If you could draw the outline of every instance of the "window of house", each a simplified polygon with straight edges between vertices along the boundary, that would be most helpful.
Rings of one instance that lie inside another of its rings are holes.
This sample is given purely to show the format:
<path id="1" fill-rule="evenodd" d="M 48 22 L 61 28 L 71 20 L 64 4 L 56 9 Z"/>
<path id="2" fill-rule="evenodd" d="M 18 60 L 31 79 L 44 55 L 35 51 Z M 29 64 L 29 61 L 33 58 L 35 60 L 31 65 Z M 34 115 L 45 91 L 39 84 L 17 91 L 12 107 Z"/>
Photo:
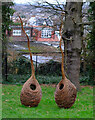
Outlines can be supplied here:
<path id="1" fill-rule="evenodd" d="M 26 33 L 29 37 L 30 35 L 30 30 L 25 30 Z"/>
<path id="2" fill-rule="evenodd" d="M 41 38 L 51 38 L 51 29 L 47 28 L 43 28 L 41 34 Z"/>
<path id="3" fill-rule="evenodd" d="M 21 30 L 13 30 L 13 36 L 21 36 Z"/>

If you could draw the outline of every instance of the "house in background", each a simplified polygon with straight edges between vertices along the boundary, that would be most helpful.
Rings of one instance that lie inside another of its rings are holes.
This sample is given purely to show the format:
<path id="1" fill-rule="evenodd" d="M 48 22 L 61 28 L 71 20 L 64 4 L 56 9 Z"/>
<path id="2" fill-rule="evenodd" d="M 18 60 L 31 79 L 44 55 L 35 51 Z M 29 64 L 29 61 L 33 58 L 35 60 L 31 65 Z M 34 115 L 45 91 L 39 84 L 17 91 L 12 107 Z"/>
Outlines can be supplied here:
<path id="1" fill-rule="evenodd" d="M 24 28 L 30 39 L 30 41 L 43 42 L 52 42 L 50 43 L 55 42 L 59 42 L 60 35 L 59 37 L 58 32 L 59 31 L 54 31 L 53 26 L 52 28 L 53 24 L 53 21 L 49 18 L 44 17 L 44 18 L 32 16 L 28 21 L 26 25 L 26 27 L 24 24 Z M 13 39 L 13 41 L 27 41 L 27 40 L 24 33 L 23 32 L 21 28 L 21 26 L 11 26 L 12 32 L 11 30 L 11 35 Z"/>
<path id="2" fill-rule="evenodd" d="M 11 26 L 11 30 L 10 37 L 12 37 L 12 41 L 27 41 L 27 39 L 25 35 L 22 30 L 21 26 Z M 33 28 L 28 26 L 24 26 L 25 31 L 29 37 L 30 39 L 31 42 L 32 40 L 32 30 Z"/>
<path id="3" fill-rule="evenodd" d="M 55 33 L 54 29 L 52 27 L 46 26 L 33 26 L 33 36 L 35 40 L 35 41 L 40 42 L 55 42 L 59 41 L 58 37 Z"/>

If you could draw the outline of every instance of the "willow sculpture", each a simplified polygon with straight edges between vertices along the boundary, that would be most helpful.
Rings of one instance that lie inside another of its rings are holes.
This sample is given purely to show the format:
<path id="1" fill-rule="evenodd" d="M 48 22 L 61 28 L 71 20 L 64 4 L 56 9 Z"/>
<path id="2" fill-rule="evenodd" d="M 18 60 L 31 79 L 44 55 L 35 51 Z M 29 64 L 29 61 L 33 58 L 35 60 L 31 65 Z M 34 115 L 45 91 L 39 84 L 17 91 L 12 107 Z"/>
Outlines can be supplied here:
<path id="1" fill-rule="evenodd" d="M 55 95 L 55 101 L 57 105 L 61 108 L 66 108 L 64 109 L 69 108 L 74 104 L 76 97 L 77 92 L 76 88 L 74 84 L 70 82 L 71 81 L 67 79 L 64 72 L 64 54 L 61 47 L 62 37 L 62 32 L 61 34 L 63 23 L 61 20 L 60 34 L 61 38 L 60 39 L 60 49 L 62 56 L 62 62 L 61 66 L 62 74 L 62 79 L 58 84 L 56 88 Z"/>
<path id="2" fill-rule="evenodd" d="M 28 42 L 28 47 L 30 55 L 31 64 L 32 74 L 30 78 L 25 82 L 22 88 L 20 98 L 22 104 L 26 106 L 32 107 L 36 107 L 39 103 L 41 99 L 42 95 L 41 88 L 38 82 L 35 77 L 35 72 L 33 64 L 32 55 L 31 51 L 30 50 L 30 43 L 29 38 L 24 29 L 22 20 L 20 16 L 19 17 L 21 22 L 22 30 L 25 34 L 27 38 Z"/>

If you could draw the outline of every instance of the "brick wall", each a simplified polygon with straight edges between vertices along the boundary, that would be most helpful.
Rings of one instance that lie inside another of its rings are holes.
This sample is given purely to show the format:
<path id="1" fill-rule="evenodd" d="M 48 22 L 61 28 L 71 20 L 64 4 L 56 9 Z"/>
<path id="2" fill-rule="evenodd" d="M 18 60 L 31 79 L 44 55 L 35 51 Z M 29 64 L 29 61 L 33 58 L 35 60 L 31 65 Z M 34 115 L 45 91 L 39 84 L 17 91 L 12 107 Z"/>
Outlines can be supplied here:
<path id="1" fill-rule="evenodd" d="M 24 26 L 24 30 L 27 31 L 25 30 L 30 30 L 30 37 L 29 35 L 30 41 L 59 41 L 58 37 L 54 34 L 54 31 L 52 31 L 51 36 L 51 38 L 41 38 L 41 30 L 39 30 L 35 28 L 34 28 L 31 26 Z M 27 38 L 21 28 L 21 26 L 12 26 L 12 30 L 10 36 L 12 39 L 12 41 L 27 41 Z M 13 34 L 13 30 L 21 30 L 21 36 L 15 36 L 17 35 L 14 36 Z"/>
<path id="2" fill-rule="evenodd" d="M 13 41 L 27 41 L 27 38 L 25 34 L 22 30 L 21 27 L 15 26 L 17 27 L 13 26 L 10 36 L 11 37 Z M 26 28 L 24 27 L 25 32 L 26 30 L 30 30 L 30 37 L 29 35 L 30 40 L 31 42 L 33 38 L 32 37 L 32 28 L 30 27 L 28 28 L 27 26 Z M 19 36 L 13 35 L 13 30 L 21 30 L 21 35 Z"/>

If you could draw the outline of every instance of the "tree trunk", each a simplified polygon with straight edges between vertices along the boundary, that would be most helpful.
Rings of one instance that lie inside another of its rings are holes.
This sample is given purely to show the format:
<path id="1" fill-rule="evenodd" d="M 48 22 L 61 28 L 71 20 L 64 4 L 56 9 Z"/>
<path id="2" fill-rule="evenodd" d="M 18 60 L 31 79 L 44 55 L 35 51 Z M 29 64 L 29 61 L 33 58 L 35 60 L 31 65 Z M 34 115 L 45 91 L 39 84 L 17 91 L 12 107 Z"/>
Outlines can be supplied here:
<path id="1" fill-rule="evenodd" d="M 8 38 L 4 37 L 2 43 L 2 75 L 3 81 L 7 81 L 7 39 Z"/>
<path id="2" fill-rule="evenodd" d="M 66 8 L 65 24 L 65 34 L 64 34 L 67 39 L 66 39 L 64 43 L 66 47 L 65 50 L 65 62 L 67 66 L 66 65 L 67 70 L 66 71 L 68 76 L 67 76 L 70 81 L 71 79 L 72 84 L 73 82 L 77 88 L 77 90 L 80 90 L 79 78 L 80 68 L 80 58 L 81 48 L 82 32 L 82 27 L 77 25 L 77 23 L 83 22 L 82 21 L 82 2 L 68 2 L 67 1 L 66 6 L 65 10 Z"/>

